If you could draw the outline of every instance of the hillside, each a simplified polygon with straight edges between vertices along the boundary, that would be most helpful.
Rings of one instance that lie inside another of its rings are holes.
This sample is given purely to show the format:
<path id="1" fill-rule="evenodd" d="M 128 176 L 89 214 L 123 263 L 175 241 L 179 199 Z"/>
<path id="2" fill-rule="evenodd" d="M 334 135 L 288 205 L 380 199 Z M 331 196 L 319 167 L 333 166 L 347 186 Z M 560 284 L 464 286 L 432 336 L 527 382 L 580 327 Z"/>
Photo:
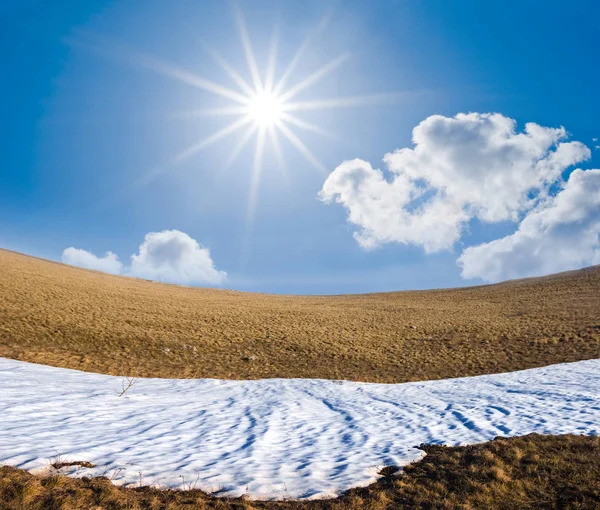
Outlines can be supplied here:
<path id="1" fill-rule="evenodd" d="M 118 375 L 132 375 L 148 377 L 205 377 L 246 379 L 282 377 L 345 379 L 389 383 L 495 373 L 600 357 L 600 266 L 551 276 L 469 288 L 426 291 L 336 296 L 283 296 L 175 286 L 98 273 L 6 251 L 0 249 L 0 356 L 62 367 Z"/>

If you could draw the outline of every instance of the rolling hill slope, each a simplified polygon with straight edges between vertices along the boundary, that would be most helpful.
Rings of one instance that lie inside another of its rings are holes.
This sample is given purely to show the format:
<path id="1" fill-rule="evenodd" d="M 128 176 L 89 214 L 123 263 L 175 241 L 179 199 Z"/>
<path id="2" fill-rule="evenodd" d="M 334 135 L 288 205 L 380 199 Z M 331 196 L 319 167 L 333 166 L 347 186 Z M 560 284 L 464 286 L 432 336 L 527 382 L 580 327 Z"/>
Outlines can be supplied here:
<path id="1" fill-rule="evenodd" d="M 544 277 L 469 288 L 426 291 L 336 296 L 282 296 L 175 286 L 99 273 L 0 250 L 0 356 L 62 367 L 118 375 L 132 375 L 148 377 L 205 377 L 243 379 L 290 377 L 345 379 L 386 383 L 476 375 L 530 368 L 549 364 L 600 357 L 600 266 Z"/>

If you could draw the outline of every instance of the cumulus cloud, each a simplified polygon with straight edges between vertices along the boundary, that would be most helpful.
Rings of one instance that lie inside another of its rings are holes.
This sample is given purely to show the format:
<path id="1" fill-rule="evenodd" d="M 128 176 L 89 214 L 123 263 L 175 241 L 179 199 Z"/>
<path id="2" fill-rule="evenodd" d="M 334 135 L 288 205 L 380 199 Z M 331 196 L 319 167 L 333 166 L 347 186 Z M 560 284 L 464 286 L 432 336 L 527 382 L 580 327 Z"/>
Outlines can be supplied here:
<path id="1" fill-rule="evenodd" d="M 71 265 L 104 272 L 114 274 L 120 274 L 123 267 L 117 256 L 110 251 L 106 253 L 104 257 L 98 257 L 91 253 L 85 250 L 69 247 L 63 251 L 61 259 L 63 263 Z"/>
<path id="2" fill-rule="evenodd" d="M 527 123 L 522 131 L 517 130 L 516 121 L 497 113 L 470 113 L 447 117 L 433 114 L 413 129 L 413 147 L 398 149 L 384 156 L 385 171 L 373 168 L 369 162 L 358 159 L 343 162 L 328 176 L 319 194 L 324 202 L 341 204 L 347 211 L 348 221 L 356 227 L 354 237 L 363 248 L 373 248 L 386 243 L 410 244 L 420 246 L 428 253 L 453 248 L 473 218 L 488 223 L 511 221 L 516 223 L 525 218 L 514 238 L 495 241 L 483 247 L 469 248 L 459 260 L 465 278 L 478 277 L 493 281 L 507 277 L 539 274 L 580 266 L 598 260 L 584 240 L 587 251 L 578 258 L 571 254 L 569 237 L 559 225 L 534 228 L 534 224 L 556 207 L 566 211 L 564 202 L 574 195 L 580 183 L 595 176 L 578 177 L 582 172 L 572 174 L 575 180 L 565 185 L 561 177 L 565 170 L 591 157 L 590 149 L 578 141 L 567 141 L 568 135 L 565 129 L 544 127 L 534 123 Z M 529 269 L 522 263 L 507 258 L 501 269 L 492 269 L 482 259 L 480 268 L 476 263 L 477 254 L 491 258 L 510 252 L 516 254 L 526 259 L 529 251 L 536 260 Z M 594 224 L 591 218 L 598 215 L 597 205 L 600 199 L 589 192 L 589 218 L 586 242 L 592 243 Z M 543 248 L 558 243 L 566 243 L 555 259 Z M 556 189 L 564 186 L 563 190 L 556 196 Z"/>
<path id="3" fill-rule="evenodd" d="M 458 260 L 464 278 L 473 278 L 478 277 L 491 282 L 512 278 L 552 273 L 600 263 L 600 170 L 575 170 L 559 193 L 542 203 L 527 214 L 514 234 L 477 246 L 466 248 Z"/>
<path id="4" fill-rule="evenodd" d="M 393 180 L 388 181 L 381 170 L 375 169 L 366 161 L 355 159 L 341 164 L 327 179 L 320 193 L 320 197 L 327 202 L 335 201 L 344 205 L 348 211 L 348 221 L 360 228 L 353 234 L 360 245 L 366 248 L 374 248 L 382 244 L 393 242 L 422 245 L 426 252 L 438 251 L 444 248 L 452 246 L 459 236 L 461 224 L 469 219 L 467 213 L 459 206 L 437 194 L 424 203 L 418 204 L 419 200 L 429 192 L 428 188 L 413 182 L 410 178 L 402 174 L 396 175 Z"/>
<path id="5" fill-rule="evenodd" d="M 139 248 L 139 253 L 132 256 L 129 272 L 133 276 L 165 282 L 191 285 L 196 284 L 221 284 L 227 276 L 225 272 L 217 270 L 210 256 L 209 250 L 200 246 L 198 242 L 186 234 L 176 230 L 153 232 L 147 234 L 144 241 Z"/>
<path id="6" fill-rule="evenodd" d="M 590 149 L 579 142 L 566 142 L 567 134 L 564 128 L 549 128 L 528 122 L 523 132 L 516 132 L 516 121 L 499 114 L 468 113 L 449 118 L 439 115 L 428 117 L 413 130 L 414 148 L 402 148 L 384 156 L 388 175 L 359 159 L 344 162 L 329 175 L 320 192 L 321 199 L 328 203 L 335 202 L 342 204 L 348 211 L 348 220 L 358 227 L 354 237 L 366 249 L 390 242 L 420 245 L 429 253 L 451 248 L 460 237 L 467 222 L 475 217 L 487 222 L 519 219 L 519 214 L 531 207 L 561 175 L 565 169 L 590 157 Z"/>
<path id="7" fill-rule="evenodd" d="M 116 255 L 109 251 L 102 259 L 87 251 L 71 247 L 64 250 L 62 257 L 63 263 L 114 274 L 122 274 L 164 282 L 186 285 L 197 285 L 201 284 L 216 285 L 223 283 L 227 275 L 224 271 L 217 270 L 207 248 L 201 247 L 198 242 L 185 233 L 175 230 L 167 230 L 160 232 L 151 232 L 146 235 L 144 241 L 139 247 L 138 253 L 131 256 L 131 263 L 129 267 L 123 266 Z"/>

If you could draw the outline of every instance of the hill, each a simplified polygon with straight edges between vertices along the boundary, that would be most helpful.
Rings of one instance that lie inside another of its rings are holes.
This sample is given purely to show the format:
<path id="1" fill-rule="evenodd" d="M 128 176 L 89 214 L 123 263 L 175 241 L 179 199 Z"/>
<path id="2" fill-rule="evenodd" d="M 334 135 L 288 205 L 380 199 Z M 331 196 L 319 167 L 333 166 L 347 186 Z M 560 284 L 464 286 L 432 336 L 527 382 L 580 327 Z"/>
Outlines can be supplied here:
<path id="1" fill-rule="evenodd" d="M 282 377 L 341 379 L 391 383 L 494 373 L 600 357 L 600 266 L 544 277 L 469 288 L 334 296 L 284 296 L 176 286 L 98 273 L 0 249 L 0 356 L 56 366 L 110 374 L 150 377 L 204 377 L 246 379 Z"/>

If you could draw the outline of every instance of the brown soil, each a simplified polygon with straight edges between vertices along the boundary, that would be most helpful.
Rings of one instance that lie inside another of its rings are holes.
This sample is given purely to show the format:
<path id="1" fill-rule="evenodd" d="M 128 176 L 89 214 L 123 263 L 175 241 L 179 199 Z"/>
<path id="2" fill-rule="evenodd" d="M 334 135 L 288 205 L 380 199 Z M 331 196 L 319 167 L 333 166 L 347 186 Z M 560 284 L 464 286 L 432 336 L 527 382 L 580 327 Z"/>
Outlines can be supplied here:
<path id="1" fill-rule="evenodd" d="M 0 356 L 50 365 L 110 374 L 149 377 L 204 377 L 249 379 L 271 377 L 289 377 L 345 379 L 388 383 L 494 373 L 600 357 L 600 266 L 542 278 L 521 280 L 492 285 L 458 289 L 337 296 L 285 296 L 183 287 L 100 273 L 0 250 Z"/>
<path id="2" fill-rule="evenodd" d="M 218 509 L 325 510 L 365 509 L 372 510 L 413 509 L 600 509 L 600 438 L 580 436 L 541 436 L 536 434 L 517 438 L 499 439 L 483 444 L 463 447 L 423 446 L 427 453 L 424 459 L 407 467 L 399 476 L 393 474 L 366 488 L 354 489 L 337 499 L 324 501 L 254 502 L 241 499 L 219 499 L 198 490 L 161 490 L 149 487 L 129 488 L 116 487 L 107 478 L 75 479 L 58 474 L 47 477 L 34 476 L 24 471 L 9 467 L 0 467 L 0 508 L 8 510 L 73 510 L 77 509 L 180 510 Z"/>

